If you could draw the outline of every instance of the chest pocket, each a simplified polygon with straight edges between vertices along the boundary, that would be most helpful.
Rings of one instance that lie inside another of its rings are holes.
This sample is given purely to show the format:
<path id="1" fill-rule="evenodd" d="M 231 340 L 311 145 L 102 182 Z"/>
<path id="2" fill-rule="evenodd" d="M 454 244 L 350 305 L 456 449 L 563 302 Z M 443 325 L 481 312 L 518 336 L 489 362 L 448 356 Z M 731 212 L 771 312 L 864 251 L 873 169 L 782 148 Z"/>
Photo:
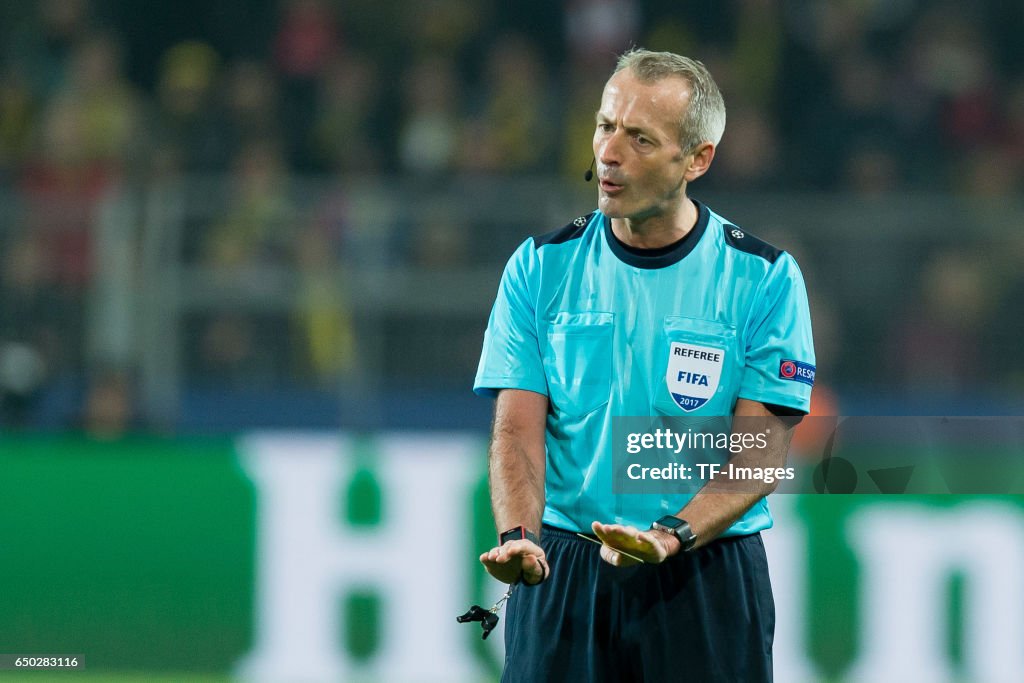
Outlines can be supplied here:
<path id="1" fill-rule="evenodd" d="M 608 402 L 610 396 L 614 318 L 611 312 L 586 312 L 582 313 L 559 313 L 547 331 L 548 350 L 544 355 L 544 365 L 548 383 L 549 398 L 559 412 L 572 416 L 582 416 L 595 410 Z"/>
<path id="2" fill-rule="evenodd" d="M 654 403 L 655 410 L 660 414 L 722 416 L 731 414 L 737 393 L 742 360 L 734 326 L 718 322 L 679 316 L 667 316 L 664 321 L 659 363 Z"/>

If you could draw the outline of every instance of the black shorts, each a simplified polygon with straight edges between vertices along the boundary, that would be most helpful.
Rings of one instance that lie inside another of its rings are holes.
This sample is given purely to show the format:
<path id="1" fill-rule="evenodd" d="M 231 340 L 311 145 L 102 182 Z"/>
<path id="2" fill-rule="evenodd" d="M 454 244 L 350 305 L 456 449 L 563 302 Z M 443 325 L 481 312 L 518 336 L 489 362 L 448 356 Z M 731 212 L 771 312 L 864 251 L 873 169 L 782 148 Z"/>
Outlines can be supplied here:
<path id="1" fill-rule="evenodd" d="M 772 649 L 775 613 L 766 557 L 760 534 L 723 538 L 694 551 L 675 555 L 662 564 L 615 568 L 599 558 L 600 547 L 565 530 L 544 526 L 542 540 L 552 575 L 538 587 L 517 586 L 507 606 L 505 637 L 507 650 L 502 683 L 637 681 L 691 681 L 699 683 L 759 683 L 772 681 Z"/>

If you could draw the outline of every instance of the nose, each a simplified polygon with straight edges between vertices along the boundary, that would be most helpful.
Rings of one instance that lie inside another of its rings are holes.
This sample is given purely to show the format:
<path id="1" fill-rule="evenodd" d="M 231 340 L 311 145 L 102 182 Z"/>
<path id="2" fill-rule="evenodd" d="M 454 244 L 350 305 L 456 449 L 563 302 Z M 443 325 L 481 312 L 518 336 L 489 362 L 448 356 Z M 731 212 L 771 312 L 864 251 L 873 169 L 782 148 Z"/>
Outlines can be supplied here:
<path id="1" fill-rule="evenodd" d="M 604 136 L 598 141 L 595 151 L 595 156 L 602 165 L 607 166 L 618 165 L 621 161 L 621 136 L 618 130 Z"/>

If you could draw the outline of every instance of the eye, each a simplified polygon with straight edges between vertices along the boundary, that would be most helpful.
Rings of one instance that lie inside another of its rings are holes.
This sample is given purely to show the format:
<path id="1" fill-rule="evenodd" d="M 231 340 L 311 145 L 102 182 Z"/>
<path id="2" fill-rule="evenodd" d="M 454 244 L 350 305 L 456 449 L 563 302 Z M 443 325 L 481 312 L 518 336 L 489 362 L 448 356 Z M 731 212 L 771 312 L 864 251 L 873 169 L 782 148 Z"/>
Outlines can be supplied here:
<path id="1" fill-rule="evenodd" d="M 648 146 L 654 143 L 651 140 L 642 135 L 637 135 L 636 138 L 638 144 L 642 146 Z"/>
<path id="2" fill-rule="evenodd" d="M 602 132 L 607 133 L 614 131 L 614 125 L 610 123 L 605 122 L 603 123 L 597 123 L 597 129 Z"/>

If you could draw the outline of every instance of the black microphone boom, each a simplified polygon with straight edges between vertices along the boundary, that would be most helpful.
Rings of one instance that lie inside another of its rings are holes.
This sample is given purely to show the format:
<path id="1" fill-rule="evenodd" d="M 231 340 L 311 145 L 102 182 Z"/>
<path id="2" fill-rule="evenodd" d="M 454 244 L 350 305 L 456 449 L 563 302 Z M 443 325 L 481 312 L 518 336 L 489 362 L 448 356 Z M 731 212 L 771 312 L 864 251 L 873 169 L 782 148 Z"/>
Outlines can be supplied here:
<path id="1" fill-rule="evenodd" d="M 584 177 L 585 182 L 589 182 L 593 179 L 594 175 L 593 169 L 597 158 L 593 159 L 591 164 L 587 171 L 585 172 Z"/>

